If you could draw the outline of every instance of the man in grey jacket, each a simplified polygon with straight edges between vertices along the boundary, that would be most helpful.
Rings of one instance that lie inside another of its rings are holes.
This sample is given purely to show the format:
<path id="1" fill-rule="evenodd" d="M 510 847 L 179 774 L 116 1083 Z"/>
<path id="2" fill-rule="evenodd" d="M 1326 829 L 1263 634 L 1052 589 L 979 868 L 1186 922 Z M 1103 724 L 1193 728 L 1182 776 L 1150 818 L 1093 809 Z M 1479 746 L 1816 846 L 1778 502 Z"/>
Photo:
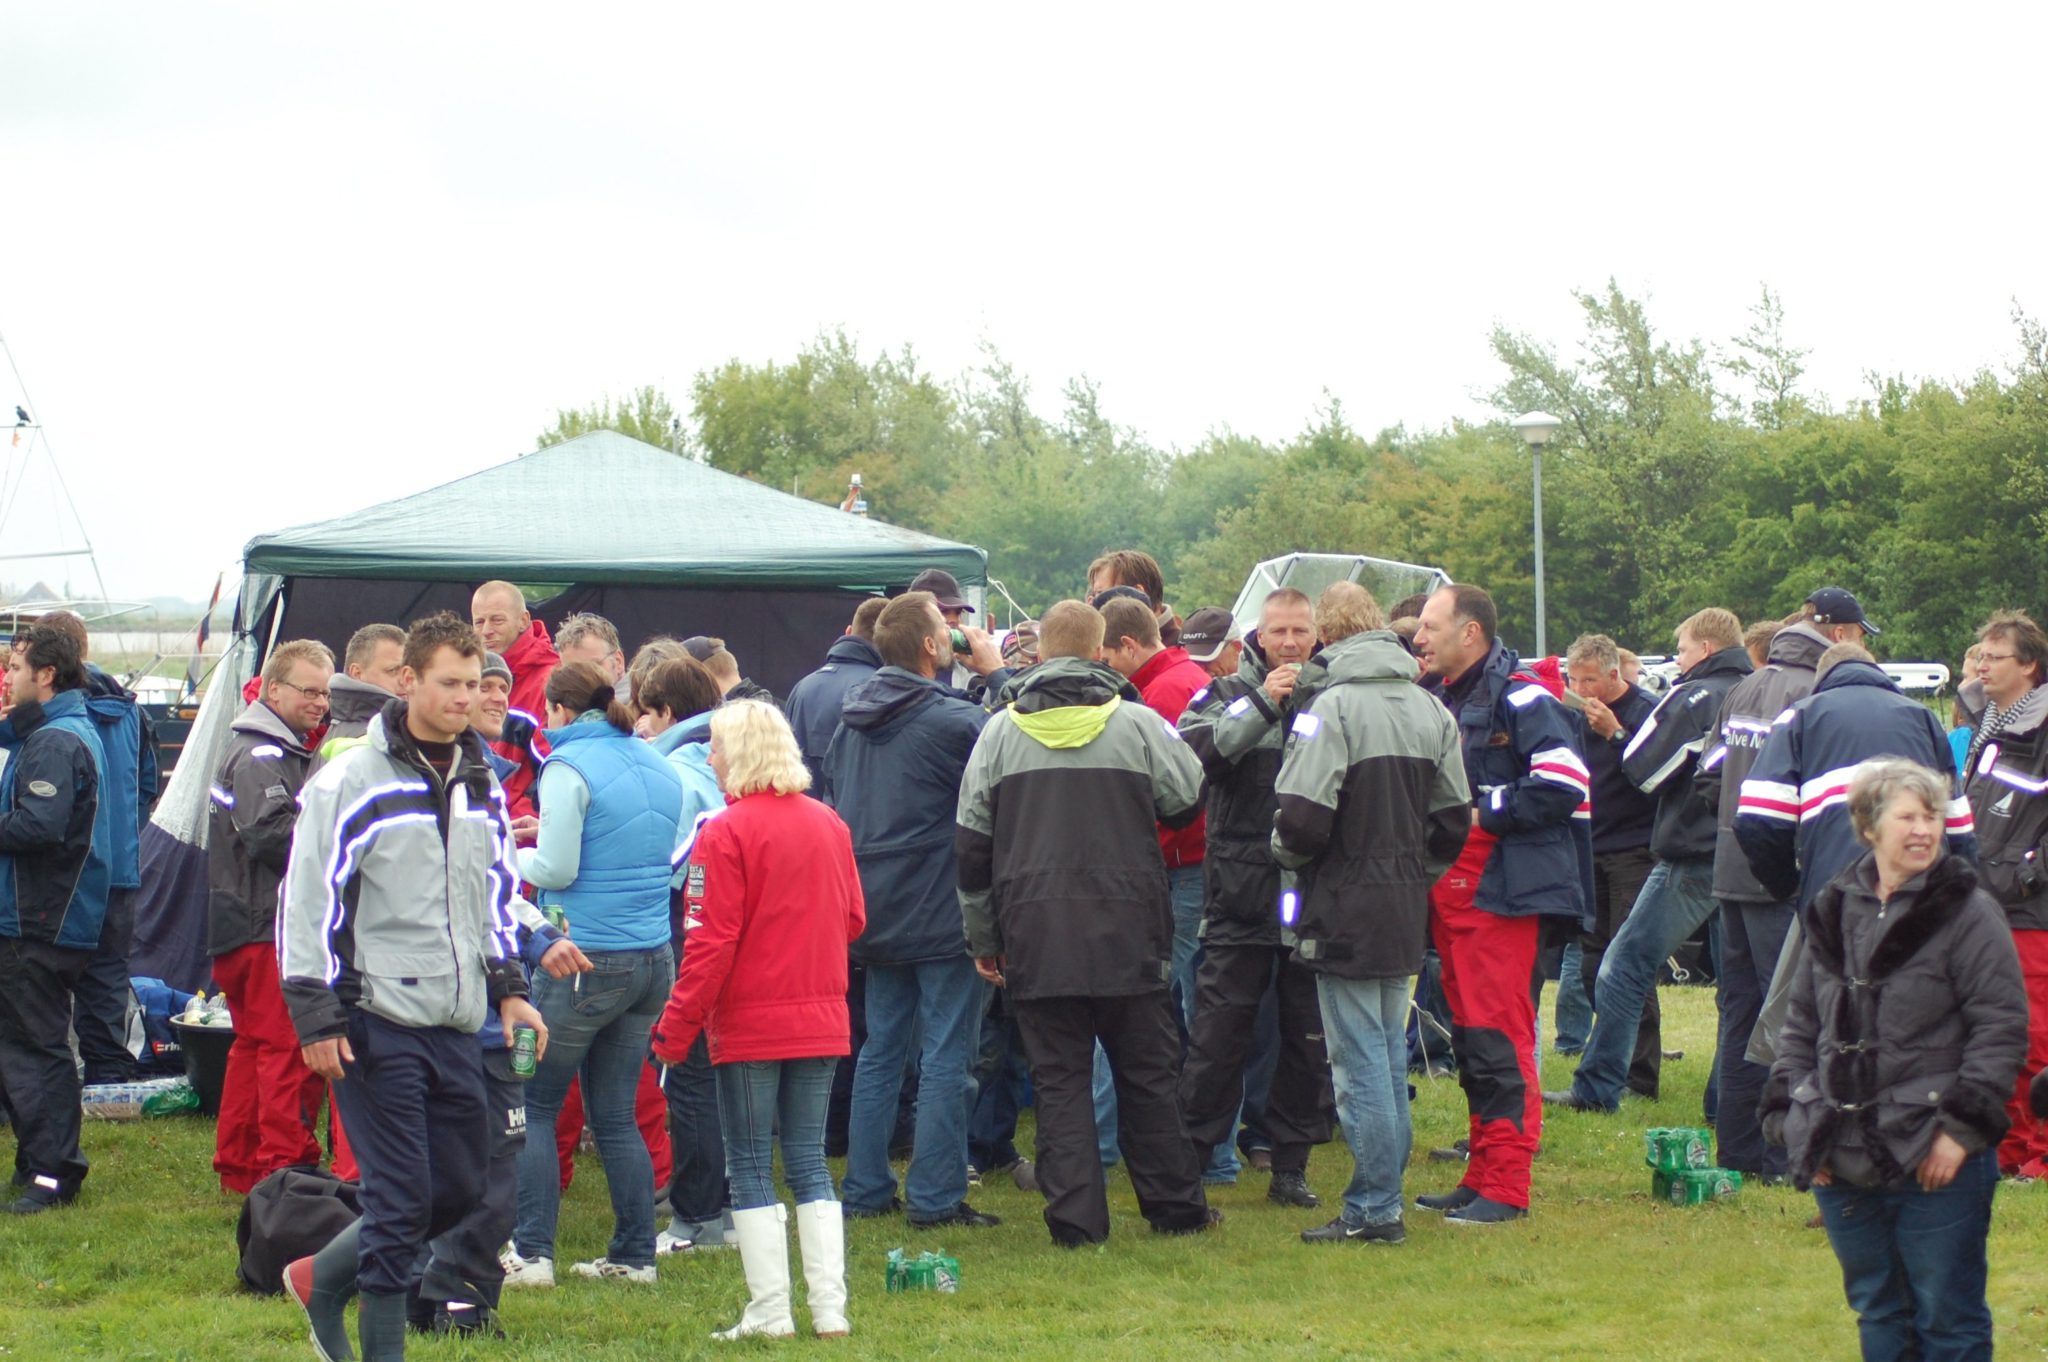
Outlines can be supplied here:
<path id="1" fill-rule="evenodd" d="M 284 991 L 309 1069 L 332 1082 L 361 1171 L 360 1338 L 368 1362 L 403 1358 L 408 1279 L 424 1242 L 459 1223 L 478 1197 L 489 1154 L 483 1067 L 475 1038 L 490 1008 L 497 1008 L 509 1047 L 518 1027 L 533 1027 L 543 1047 L 547 1034 L 517 963 L 513 842 L 504 797 L 481 743 L 467 725 L 480 685 L 483 648 L 470 626 L 446 613 L 414 624 L 405 651 L 406 700 L 393 699 L 372 721 L 364 743 L 341 754 L 307 785 L 282 895 L 279 952 Z M 314 1280 L 316 1342 L 340 1309 L 330 1283 Z"/>

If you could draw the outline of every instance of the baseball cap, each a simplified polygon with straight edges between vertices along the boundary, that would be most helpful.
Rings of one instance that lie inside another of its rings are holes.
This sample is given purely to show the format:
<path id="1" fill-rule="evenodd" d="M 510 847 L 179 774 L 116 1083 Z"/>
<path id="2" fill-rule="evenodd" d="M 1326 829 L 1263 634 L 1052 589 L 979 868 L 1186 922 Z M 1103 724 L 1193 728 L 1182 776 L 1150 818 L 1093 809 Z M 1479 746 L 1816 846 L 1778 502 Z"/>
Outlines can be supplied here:
<path id="1" fill-rule="evenodd" d="M 484 664 L 481 670 L 481 677 L 488 677 L 494 675 L 502 676 L 508 684 L 514 683 L 515 678 L 508 664 L 501 655 L 487 650 L 484 655 Z"/>
<path id="2" fill-rule="evenodd" d="M 942 569 L 935 568 L 922 571 L 912 580 L 908 589 L 912 592 L 930 592 L 942 609 L 963 609 L 971 612 L 974 608 L 966 600 L 956 576 Z"/>
<path id="3" fill-rule="evenodd" d="M 1206 607 L 1195 610 L 1184 622 L 1180 637 L 1180 646 L 1186 650 L 1190 660 L 1201 663 L 1213 661 L 1230 642 L 1243 636 L 1229 611 L 1217 607 Z"/>
<path id="4" fill-rule="evenodd" d="M 1845 589 L 1830 586 L 1817 590 L 1806 598 L 1806 603 L 1815 609 L 1815 622 L 1825 624 L 1859 624 L 1870 636 L 1877 636 L 1882 632 L 1865 614 L 1857 598 Z"/>
<path id="5" fill-rule="evenodd" d="M 722 641 L 699 635 L 690 637 L 681 641 L 681 645 L 692 658 L 700 663 L 707 662 L 720 647 Z"/>

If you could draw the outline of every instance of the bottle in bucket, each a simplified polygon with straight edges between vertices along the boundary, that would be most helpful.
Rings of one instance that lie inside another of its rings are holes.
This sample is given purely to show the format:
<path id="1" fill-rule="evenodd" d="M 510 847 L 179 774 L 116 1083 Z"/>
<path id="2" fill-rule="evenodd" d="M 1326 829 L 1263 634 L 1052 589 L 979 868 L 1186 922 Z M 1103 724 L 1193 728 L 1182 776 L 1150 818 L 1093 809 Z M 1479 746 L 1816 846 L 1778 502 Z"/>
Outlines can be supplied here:
<path id="1" fill-rule="evenodd" d="M 514 1028 L 513 1039 L 512 1072 L 521 1079 L 531 1079 L 537 1073 L 537 1031 L 531 1026 L 519 1026 Z"/>

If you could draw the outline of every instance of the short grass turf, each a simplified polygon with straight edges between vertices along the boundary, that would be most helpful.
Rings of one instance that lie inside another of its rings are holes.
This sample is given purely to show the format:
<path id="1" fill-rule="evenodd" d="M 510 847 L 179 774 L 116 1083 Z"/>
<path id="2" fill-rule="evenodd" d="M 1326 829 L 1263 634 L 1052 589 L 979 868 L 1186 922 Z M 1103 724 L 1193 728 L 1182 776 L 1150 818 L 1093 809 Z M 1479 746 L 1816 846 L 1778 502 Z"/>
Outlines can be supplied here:
<path id="1" fill-rule="evenodd" d="M 1687 1056 L 1666 1066 L 1662 1101 L 1630 1101 L 1619 1115 L 1552 1115 L 1535 1172 L 1533 1218 L 1508 1228 L 1460 1230 L 1412 1210 L 1403 1247 L 1303 1246 L 1296 1232 L 1329 1219 L 1350 1164 L 1340 1145 L 1317 1149 L 1309 1177 L 1327 1203 L 1323 1212 L 1287 1210 L 1265 1201 L 1266 1176 L 1247 1170 L 1239 1185 L 1210 1191 L 1228 1219 L 1214 1234 L 1175 1240 L 1148 1233 L 1122 1174 L 1110 1178 L 1114 1233 L 1107 1246 L 1073 1253 L 1050 1244 L 1032 1198 L 995 1176 L 972 1199 L 1006 1221 L 999 1229 L 925 1234 L 892 1219 L 849 1226 L 852 1338 L 714 1345 L 706 1335 L 734 1320 L 746 1293 L 736 1252 L 664 1258 L 653 1288 L 565 1279 L 554 1291 L 507 1293 L 505 1343 L 413 1339 L 413 1358 L 642 1360 L 821 1349 L 850 1358 L 1296 1358 L 1565 1359 L 1855 1358 L 1855 1329 L 1824 1234 L 1803 1228 L 1814 1202 L 1793 1190 L 1747 1189 L 1733 1202 L 1686 1210 L 1651 1202 L 1641 1149 L 1646 1126 L 1697 1123 L 1712 1044 L 1713 1002 L 1707 989 L 1664 989 L 1665 1042 Z M 311 1357 L 301 1313 L 285 1297 L 258 1297 L 236 1288 L 233 1230 L 239 1200 L 221 1194 L 210 1171 L 211 1124 L 177 1118 L 138 1124 L 88 1124 L 84 1140 L 95 1170 L 77 1207 L 0 1225 L 0 1362 L 68 1358 L 253 1362 Z M 2001 1357 L 2048 1357 L 2048 1186 L 2003 1186 L 1990 1243 L 1992 1300 Z M 1408 1195 L 1449 1188 L 1458 1168 L 1425 1160 L 1464 1131 L 1464 1101 L 1453 1080 L 1421 1081 Z M 562 1210 L 561 1263 L 602 1253 L 610 1226 L 600 1164 L 587 1155 Z M 883 1259 L 895 1247 L 942 1248 L 963 1264 L 958 1295 L 886 1295 Z M 1574 1061 L 1545 1054 L 1545 1083 L 1563 1087 Z"/>

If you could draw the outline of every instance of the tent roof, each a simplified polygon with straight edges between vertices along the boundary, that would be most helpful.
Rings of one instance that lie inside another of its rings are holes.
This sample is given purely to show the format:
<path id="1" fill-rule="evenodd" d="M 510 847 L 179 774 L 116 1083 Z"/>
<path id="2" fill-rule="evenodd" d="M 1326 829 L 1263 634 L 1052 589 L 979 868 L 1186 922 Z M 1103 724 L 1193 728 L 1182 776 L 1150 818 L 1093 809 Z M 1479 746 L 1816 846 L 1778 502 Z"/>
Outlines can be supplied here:
<path id="1" fill-rule="evenodd" d="M 855 516 L 720 471 L 615 432 L 598 430 L 438 487 L 318 524 L 301 526 L 250 540 L 244 555 L 248 571 L 300 576 L 468 581 L 495 576 L 525 583 L 660 584 L 770 588 L 879 588 L 902 585 L 927 567 L 945 567 L 967 586 L 986 581 L 986 555 L 981 549 Z"/>

